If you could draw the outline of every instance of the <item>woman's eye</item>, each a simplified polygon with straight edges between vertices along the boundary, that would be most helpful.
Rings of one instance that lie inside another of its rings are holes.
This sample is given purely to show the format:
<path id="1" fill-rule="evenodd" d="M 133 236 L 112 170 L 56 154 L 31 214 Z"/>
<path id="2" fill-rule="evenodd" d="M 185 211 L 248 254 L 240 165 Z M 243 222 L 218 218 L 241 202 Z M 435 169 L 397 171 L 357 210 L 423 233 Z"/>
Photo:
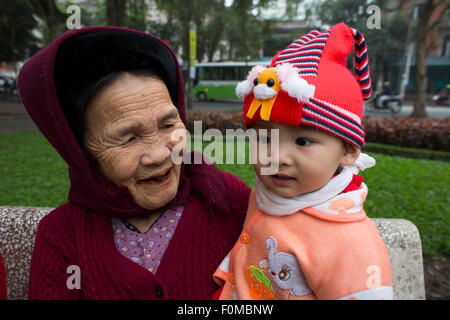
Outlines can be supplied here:
<path id="1" fill-rule="evenodd" d="M 310 140 L 306 138 L 297 138 L 295 142 L 297 145 L 302 146 L 307 146 L 311 144 L 312 143 L 311 140 Z"/>
<path id="2" fill-rule="evenodd" d="M 137 138 L 134 136 L 130 136 L 132 137 L 128 137 L 128 138 L 124 140 L 126 141 L 125 144 L 127 144 L 135 140 Z"/>
<path id="3" fill-rule="evenodd" d="M 168 129 L 173 127 L 175 125 L 173 124 L 167 124 L 163 126 L 163 129 Z"/>

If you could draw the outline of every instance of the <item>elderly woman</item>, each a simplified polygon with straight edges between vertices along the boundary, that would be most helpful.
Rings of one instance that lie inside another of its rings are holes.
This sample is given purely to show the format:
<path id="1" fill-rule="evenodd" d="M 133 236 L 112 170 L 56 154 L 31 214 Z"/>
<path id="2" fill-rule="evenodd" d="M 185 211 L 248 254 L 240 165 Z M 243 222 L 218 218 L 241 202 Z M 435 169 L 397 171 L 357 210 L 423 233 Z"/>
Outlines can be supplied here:
<path id="1" fill-rule="evenodd" d="M 67 163 L 71 185 L 67 202 L 49 213 L 39 224 L 30 268 L 29 299 L 210 299 L 217 288 L 213 281 L 212 275 L 223 256 L 227 254 L 241 231 L 250 190 L 243 182 L 230 174 L 219 171 L 214 165 L 200 164 L 174 164 L 170 153 L 178 142 L 173 133 L 185 126 L 184 94 L 181 74 L 175 55 L 166 44 L 153 36 L 132 30 L 110 27 L 89 27 L 65 33 L 30 59 L 21 70 L 18 81 L 21 98 L 30 115 L 40 130 Z"/>

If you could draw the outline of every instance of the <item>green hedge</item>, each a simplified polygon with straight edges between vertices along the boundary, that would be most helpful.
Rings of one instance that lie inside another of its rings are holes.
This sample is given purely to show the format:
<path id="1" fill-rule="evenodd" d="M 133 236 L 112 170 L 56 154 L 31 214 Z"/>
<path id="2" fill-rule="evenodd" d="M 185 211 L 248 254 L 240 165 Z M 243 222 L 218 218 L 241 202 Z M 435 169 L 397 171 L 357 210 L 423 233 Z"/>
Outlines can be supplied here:
<path id="1" fill-rule="evenodd" d="M 450 150 L 450 118 L 440 119 L 417 119 L 409 117 L 378 117 L 364 116 L 362 122 L 365 130 L 366 138 L 366 142 L 394 145 L 399 147 L 416 148 L 431 150 L 437 150 L 446 152 Z M 217 129 L 225 134 L 226 129 L 234 129 L 243 128 L 242 113 L 235 113 L 201 110 L 189 110 L 187 113 L 187 128 L 191 133 L 193 129 L 193 122 L 201 119 L 203 130 L 211 128 Z M 414 151 L 408 152 L 408 157 L 415 157 L 419 153 Z M 418 157 L 425 159 L 436 159 L 434 158 L 429 158 L 429 154 Z M 439 155 L 434 154 L 433 157 L 437 156 L 437 159 L 444 159 Z M 448 159 L 448 155 L 443 157 Z"/>
<path id="2" fill-rule="evenodd" d="M 450 162 L 450 152 L 429 150 L 425 149 L 409 148 L 400 147 L 396 146 L 377 143 L 372 143 L 368 142 L 370 143 L 366 143 L 363 149 L 364 152 L 372 152 L 386 155 L 395 156 L 418 159 L 435 160 Z"/>

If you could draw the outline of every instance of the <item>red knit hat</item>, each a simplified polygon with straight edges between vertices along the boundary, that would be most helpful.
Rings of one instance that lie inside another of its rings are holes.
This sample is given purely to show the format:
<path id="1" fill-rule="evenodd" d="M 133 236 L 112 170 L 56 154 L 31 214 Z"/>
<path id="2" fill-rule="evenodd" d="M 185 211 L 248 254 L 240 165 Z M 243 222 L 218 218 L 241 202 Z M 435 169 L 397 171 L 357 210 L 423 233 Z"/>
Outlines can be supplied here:
<path id="1" fill-rule="evenodd" d="M 319 32 L 314 30 L 296 40 L 274 57 L 269 67 L 255 66 L 250 72 L 246 80 L 238 84 L 236 91 L 237 96 L 244 100 L 244 123 L 247 128 L 257 120 L 280 122 L 294 126 L 307 125 L 337 136 L 359 147 L 364 145 L 364 130 L 361 123 L 364 100 L 369 98 L 372 90 L 368 64 L 367 46 L 363 35 L 357 30 L 342 23 L 333 26 L 330 30 Z M 353 48 L 355 52 L 355 76 L 346 68 L 346 60 Z"/>

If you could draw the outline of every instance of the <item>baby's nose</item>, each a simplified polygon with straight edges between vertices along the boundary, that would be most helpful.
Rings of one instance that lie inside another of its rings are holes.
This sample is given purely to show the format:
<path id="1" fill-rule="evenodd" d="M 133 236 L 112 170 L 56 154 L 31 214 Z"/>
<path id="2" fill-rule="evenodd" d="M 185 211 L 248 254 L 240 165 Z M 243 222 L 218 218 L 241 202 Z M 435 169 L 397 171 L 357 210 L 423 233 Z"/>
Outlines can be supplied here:
<path id="1" fill-rule="evenodd" d="M 285 165 L 286 166 L 290 166 L 293 164 L 293 160 L 290 152 L 291 152 L 288 148 L 284 148 L 280 146 L 278 159 L 279 166 Z"/>

